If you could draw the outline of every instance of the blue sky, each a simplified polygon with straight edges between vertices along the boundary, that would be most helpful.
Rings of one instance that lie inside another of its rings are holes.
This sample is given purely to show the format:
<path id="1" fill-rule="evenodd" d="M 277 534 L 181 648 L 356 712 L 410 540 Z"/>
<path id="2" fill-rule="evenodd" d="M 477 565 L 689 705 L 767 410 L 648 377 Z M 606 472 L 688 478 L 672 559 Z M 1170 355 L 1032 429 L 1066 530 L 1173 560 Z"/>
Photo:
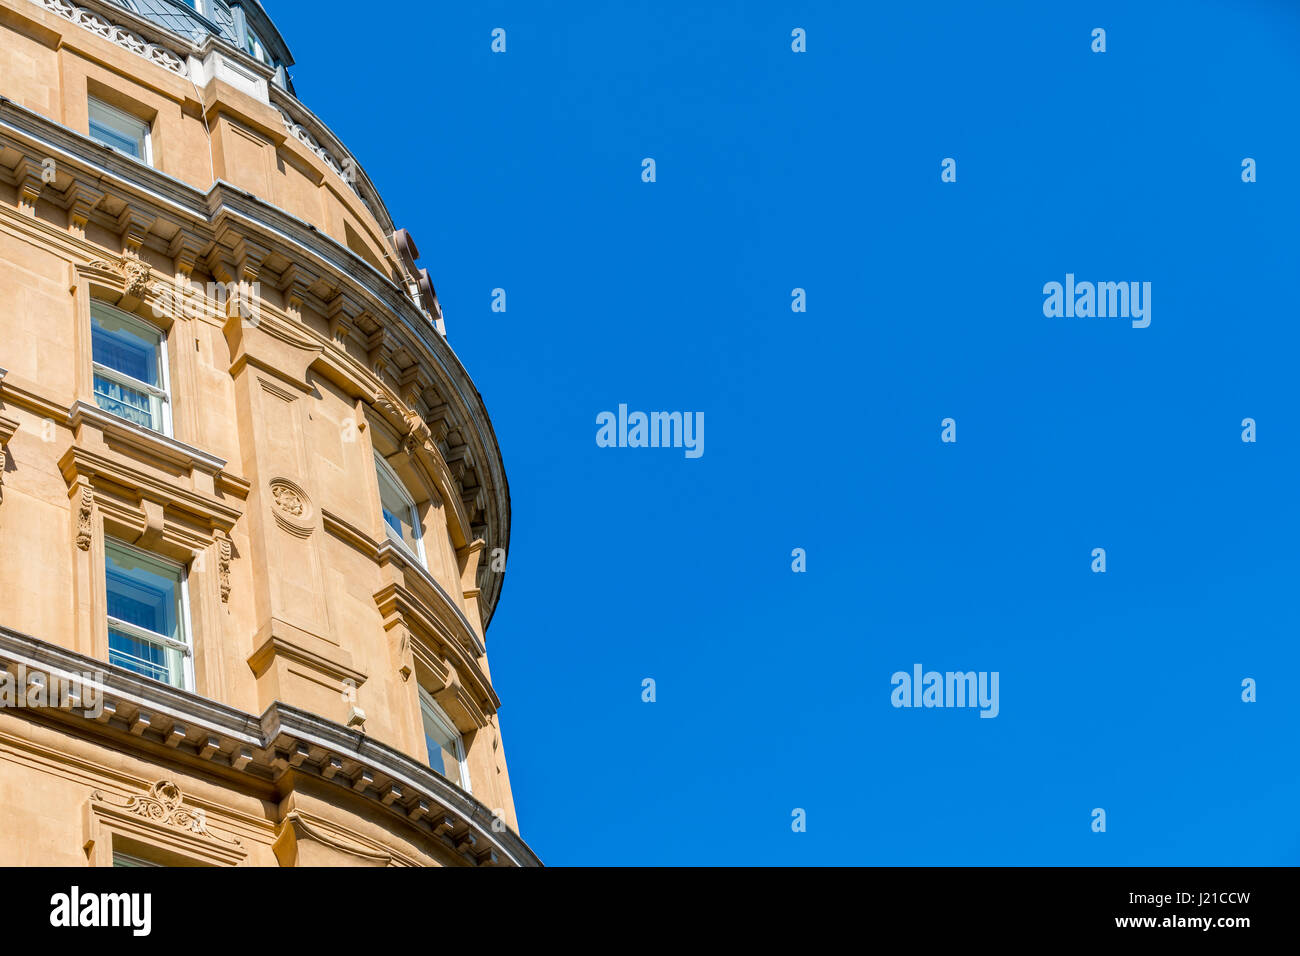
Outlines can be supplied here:
<path id="1" fill-rule="evenodd" d="M 1294 267 L 1300 14 L 1284 1 L 1176 3 L 479 3 L 394 6 L 382 27 L 351 3 L 267 4 L 294 52 L 297 93 L 353 150 L 423 254 L 446 312 L 449 338 L 482 391 L 503 448 L 514 508 L 507 583 L 487 640 L 521 831 L 547 864 L 1294 864 L 1300 862 L 1297 611 L 1295 353 Z M 891 674 L 923 667 L 1000 673 L 1000 713 L 891 707 Z M 1080 280 L 1152 282 L 1152 322 L 1043 316 L 1043 285 L 1070 272 Z M 706 451 L 597 447 L 595 417 L 618 407 L 704 413 Z M 957 183 L 940 183 L 942 158 L 957 159 Z M 1242 158 L 1258 161 L 1258 183 L 1241 182 Z M 1107 52 L 1090 52 L 1092 28 L 1107 29 Z M 807 549 L 807 573 L 791 572 L 791 549 Z M 1258 442 L 1241 442 L 1242 418 L 1258 421 Z M 807 313 L 790 311 L 793 288 L 807 289 Z M 507 30 L 507 53 L 490 52 L 494 27 Z M 807 53 L 790 51 L 793 28 L 807 30 Z M 957 443 L 939 441 L 945 417 L 957 421 Z M 642 158 L 656 159 L 657 182 L 641 182 Z M 507 312 L 490 311 L 492 289 L 506 289 Z M 1245 677 L 1258 681 L 1258 702 L 1240 700 Z M 1107 549 L 1107 572 L 1090 571 L 1096 547 Z M 1107 810 L 1106 833 L 1090 829 L 1095 807 Z M 793 809 L 806 810 L 807 832 L 792 832 Z M 657 681 L 657 701 L 641 701 L 645 677 Z"/>

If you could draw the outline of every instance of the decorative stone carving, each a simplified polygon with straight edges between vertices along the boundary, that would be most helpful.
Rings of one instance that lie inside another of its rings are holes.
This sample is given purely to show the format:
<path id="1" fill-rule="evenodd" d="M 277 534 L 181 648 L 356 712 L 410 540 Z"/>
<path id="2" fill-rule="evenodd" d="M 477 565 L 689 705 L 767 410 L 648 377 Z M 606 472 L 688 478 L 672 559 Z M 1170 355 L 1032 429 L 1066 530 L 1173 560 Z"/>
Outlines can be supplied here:
<path id="1" fill-rule="evenodd" d="M 381 397 L 376 403 L 391 419 L 395 419 L 403 423 L 400 428 L 402 448 L 410 456 L 418 449 L 432 450 L 431 430 L 415 410 L 401 407 L 388 399 Z"/>
<path id="2" fill-rule="evenodd" d="M 283 478 L 276 478 L 269 483 L 269 491 L 271 496 L 273 516 L 280 527 L 294 535 L 304 537 L 310 535 L 313 529 L 311 504 L 304 490 L 293 482 Z"/>
<path id="3" fill-rule="evenodd" d="M 122 277 L 124 281 L 124 293 L 138 299 L 143 299 L 150 288 L 151 273 L 149 267 L 138 259 L 128 256 L 124 256 L 117 262 L 100 259 L 89 262 L 87 268 L 95 270 L 114 273 Z"/>
<path id="4" fill-rule="evenodd" d="M 143 298 L 149 286 L 150 272 L 148 267 L 138 260 L 123 258 L 121 266 L 121 271 L 125 280 L 125 290 L 126 294 L 135 298 Z"/>
<path id="5" fill-rule="evenodd" d="M 184 806 L 184 795 L 176 784 L 168 780 L 162 780 L 152 785 L 148 793 L 131 797 L 123 804 L 113 803 L 98 789 L 91 794 L 91 802 L 105 802 L 158 824 L 205 836 L 217 841 L 235 846 L 243 846 L 238 838 L 227 839 L 219 836 L 208 829 L 204 810 Z"/>
<path id="6" fill-rule="evenodd" d="M 231 540 L 223 531 L 217 530 L 214 536 L 216 541 L 218 560 L 218 568 L 220 595 L 222 603 L 228 603 L 231 589 L 230 576 L 230 567 L 232 548 Z"/>
<path id="7" fill-rule="evenodd" d="M 92 528 L 93 490 L 88 486 L 84 486 L 80 489 L 78 510 L 76 544 L 82 551 L 88 551 L 92 540 Z"/>
<path id="8" fill-rule="evenodd" d="M 186 62 L 174 53 L 158 44 L 150 43 L 140 36 L 107 20 L 99 15 L 65 0 L 35 0 L 38 4 L 53 13 L 68 20 L 81 27 L 88 30 L 181 76 L 188 76 Z"/>
<path id="9" fill-rule="evenodd" d="M 272 485 L 272 493 L 277 507 L 285 513 L 301 517 L 304 511 L 303 501 L 296 491 L 284 485 Z"/>

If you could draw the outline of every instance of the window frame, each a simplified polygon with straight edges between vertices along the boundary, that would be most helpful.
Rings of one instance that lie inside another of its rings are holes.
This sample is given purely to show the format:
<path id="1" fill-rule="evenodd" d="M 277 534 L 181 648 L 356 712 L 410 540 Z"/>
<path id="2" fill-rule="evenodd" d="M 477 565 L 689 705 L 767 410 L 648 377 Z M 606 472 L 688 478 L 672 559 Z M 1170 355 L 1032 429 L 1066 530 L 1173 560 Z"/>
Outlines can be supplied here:
<path id="1" fill-rule="evenodd" d="M 122 154 L 151 167 L 154 167 L 152 143 L 152 123 L 123 110 L 92 94 L 88 94 L 88 135 L 96 142 L 109 147 Z M 91 112 L 96 105 L 112 119 L 119 119 L 131 124 L 142 126 L 144 131 L 142 142 L 143 156 L 136 156 L 124 152 L 111 144 L 96 137 L 91 127 Z"/>
<path id="2" fill-rule="evenodd" d="M 273 69 L 276 65 L 275 59 L 267 48 L 264 40 L 252 27 L 245 24 L 244 52 L 259 62 Z"/>
<path id="3" fill-rule="evenodd" d="M 425 530 L 415 500 L 390 464 L 376 451 L 374 455 L 376 466 L 376 475 L 380 499 L 381 513 L 387 539 L 399 545 L 404 553 L 414 558 L 422 569 L 428 570 L 426 549 L 424 540 Z M 396 536 L 392 528 L 383 517 L 384 506 L 383 483 L 385 479 L 392 485 L 394 490 L 401 496 L 409 509 L 412 527 L 416 530 L 415 539 L 417 548 L 413 550 L 400 536 Z"/>
<path id="4" fill-rule="evenodd" d="M 459 776 L 459 781 L 451 781 L 444 772 L 432 766 L 432 754 L 428 755 L 429 768 L 451 782 L 455 783 L 468 794 L 472 795 L 472 791 L 466 750 L 464 742 L 464 736 L 446 712 L 424 687 L 417 685 L 421 714 L 421 728 L 423 733 L 425 717 L 430 717 L 436 722 L 444 725 L 444 729 L 449 731 L 455 742 Z M 429 737 L 425 731 L 426 749 L 427 749 Z M 439 756 L 443 751 L 439 746 Z"/>
<path id="5" fill-rule="evenodd" d="M 112 867 L 131 868 L 153 868 L 162 867 L 163 864 L 148 860 L 142 857 L 119 851 L 112 851 Z"/>
<path id="6" fill-rule="evenodd" d="M 160 400 L 160 428 L 154 428 L 140 425 L 100 405 L 96 396 L 96 407 L 134 427 L 144 428 L 167 437 L 173 437 L 173 427 L 171 407 L 171 390 L 167 343 L 167 331 L 139 317 L 114 306 L 101 299 L 92 298 L 90 303 L 92 334 L 91 361 L 93 394 L 93 376 L 98 375 L 111 380 L 122 386 L 151 395 Z M 158 357 L 158 376 L 163 387 L 153 386 L 130 375 L 96 361 L 94 356 L 93 337 L 94 312 L 98 309 L 110 312 L 114 317 L 129 326 L 133 325 L 144 334 L 155 334 L 159 336 Z"/>
<path id="7" fill-rule="evenodd" d="M 195 692 L 194 663 L 194 643 L 188 585 L 189 570 L 185 565 L 153 552 L 136 547 L 120 539 L 105 534 L 104 545 L 105 620 L 108 628 L 122 631 L 131 637 L 180 651 L 181 655 L 181 684 L 158 681 L 191 693 Z M 135 553 L 148 561 L 176 569 L 179 592 L 179 616 L 178 629 L 184 636 L 185 640 L 177 640 L 112 616 L 107 611 L 109 550 L 121 550 Z M 123 665 L 115 665 L 147 679 L 159 680 Z M 111 648 L 107 656 L 111 662 Z"/>

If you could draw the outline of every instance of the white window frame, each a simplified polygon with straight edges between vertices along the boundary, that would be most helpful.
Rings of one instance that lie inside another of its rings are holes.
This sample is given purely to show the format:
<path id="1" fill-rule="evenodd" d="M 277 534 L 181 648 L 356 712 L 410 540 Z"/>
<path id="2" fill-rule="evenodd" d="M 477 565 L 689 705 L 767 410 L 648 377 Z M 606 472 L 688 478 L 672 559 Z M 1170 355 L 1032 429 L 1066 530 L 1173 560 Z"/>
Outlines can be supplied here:
<path id="1" fill-rule="evenodd" d="M 375 458 L 378 484 L 385 477 L 402 497 L 409 509 L 412 527 L 416 530 L 416 549 L 412 550 L 408 544 L 394 533 L 386 520 L 382 519 L 383 502 L 383 488 L 379 488 L 380 494 L 381 516 L 388 539 L 399 545 L 404 553 L 414 558 L 423 569 L 428 570 L 426 552 L 424 541 L 424 528 L 414 499 L 407 490 L 405 485 L 391 466 L 379 453 L 375 452 Z"/>
<path id="2" fill-rule="evenodd" d="M 98 299 L 92 299 L 90 305 L 93 326 L 93 311 L 98 310 L 111 312 L 113 316 L 128 325 L 133 325 L 146 334 L 156 334 L 160 337 L 158 354 L 160 387 L 152 386 L 129 375 L 95 361 L 93 345 L 91 349 L 92 373 L 112 380 L 123 386 L 152 395 L 160 400 L 160 429 L 147 429 L 172 438 L 172 422 L 169 367 L 166 331 L 134 315 Z M 102 411 L 126 422 L 134 427 L 143 427 L 99 406 L 97 401 L 95 407 L 100 407 Z"/>
<path id="3" fill-rule="evenodd" d="M 88 95 L 88 104 L 95 104 L 112 118 L 121 120 L 126 123 L 144 127 L 143 144 L 144 155 L 140 157 L 130 156 L 130 154 L 122 153 L 151 167 L 154 165 L 152 147 L 152 124 L 116 107 L 97 97 Z M 95 141 L 114 148 L 100 140 Z"/>
<path id="4" fill-rule="evenodd" d="M 426 689 L 417 685 L 421 709 L 421 728 L 423 733 L 423 722 L 426 715 L 424 709 L 428 708 L 432 717 L 450 731 L 455 741 L 459 775 L 459 786 L 467 793 L 472 794 L 469 771 L 463 736 L 450 717 Z M 445 776 L 442 772 L 431 766 L 435 773 Z M 429 754 L 429 762 L 433 761 L 433 755 Z M 438 755 L 442 755 L 441 747 Z M 426 748 L 428 738 L 426 733 Z"/>
<path id="5" fill-rule="evenodd" d="M 105 541 L 104 578 L 105 600 L 107 596 L 108 551 L 110 547 L 135 553 L 151 561 L 174 568 L 179 572 L 178 577 L 180 592 L 181 616 L 178 627 L 185 640 L 178 641 L 168 636 L 154 632 L 106 614 L 106 619 L 109 627 L 120 630 L 137 639 L 163 645 L 181 652 L 182 660 L 182 682 L 180 689 L 194 693 L 193 640 L 188 589 L 188 567 L 152 552 L 135 547 L 117 538 L 106 536 Z M 131 672 L 148 679 L 155 679 L 132 670 Z"/>

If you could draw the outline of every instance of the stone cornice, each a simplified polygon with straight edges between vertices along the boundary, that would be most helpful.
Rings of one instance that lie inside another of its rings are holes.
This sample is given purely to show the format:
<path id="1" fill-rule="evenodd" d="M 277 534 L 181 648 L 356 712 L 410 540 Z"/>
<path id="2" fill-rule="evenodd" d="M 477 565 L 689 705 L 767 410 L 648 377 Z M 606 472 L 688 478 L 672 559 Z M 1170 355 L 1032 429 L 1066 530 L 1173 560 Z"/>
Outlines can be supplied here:
<path id="1" fill-rule="evenodd" d="M 381 541 L 374 538 L 364 530 L 328 509 L 321 508 L 322 524 L 326 531 L 381 566 L 396 566 L 404 581 L 395 587 L 404 595 L 411 595 L 411 600 L 426 610 L 429 617 L 440 622 L 444 630 L 453 635 L 465 650 L 479 657 L 486 655 L 485 645 L 467 618 L 451 597 L 431 573 L 414 562 L 399 548 L 386 538 Z M 413 578 L 408 589 L 406 578 L 408 574 Z"/>
<path id="2" fill-rule="evenodd" d="M 221 180 L 205 194 L 174 178 L 94 143 L 87 138 L 0 96 L 0 144 L 13 146 L 38 165 L 48 156 L 57 160 L 61 171 L 74 177 L 65 195 L 81 190 L 110 194 L 142 211 L 139 220 L 160 224 L 171 233 L 158 233 L 170 244 L 185 235 L 207 255 L 218 248 L 234 259 L 234 245 L 244 236 L 264 247 L 281 251 L 286 258 L 337 284 L 334 294 L 347 294 L 368 314 L 385 317 L 405 348 L 431 366 L 430 380 L 436 382 L 444 401 L 450 403 L 451 424 L 472 447 L 479 483 L 465 494 L 476 503 L 481 501 L 488 549 L 509 547 L 509 490 L 495 434 L 481 397 L 455 352 L 395 282 L 337 241 L 299 219 Z M 487 574 L 482 586 L 482 619 L 487 628 L 500 595 L 504 574 Z M 371 396 L 387 392 L 377 377 L 370 385 Z M 27 219 L 30 228 L 53 229 L 38 219 Z M 477 536 L 472 526 L 464 532 L 467 540 Z"/>
<path id="3" fill-rule="evenodd" d="M 410 559 L 403 551 L 386 538 L 376 549 L 376 559 L 382 566 L 395 565 L 402 573 L 401 589 L 406 593 L 419 595 L 419 604 L 429 609 L 445 631 L 458 637 L 459 641 L 466 650 L 478 656 L 484 656 L 487 652 L 485 646 L 464 614 L 451 597 L 429 571 Z"/>
<path id="4" fill-rule="evenodd" d="M 94 486 L 99 478 L 105 480 L 117 488 L 124 489 L 138 500 L 145 499 L 158 502 L 183 511 L 197 519 L 211 532 L 219 530 L 229 535 L 243 512 L 242 504 L 234 504 L 227 500 L 198 490 L 179 487 L 175 481 L 154 475 L 116 456 L 73 445 L 64 454 L 58 463 L 65 480 L 71 489 L 81 481 Z M 133 521 L 134 515 L 123 515 L 126 521 Z M 187 540 L 186 544 L 205 544 Z"/>
<path id="5" fill-rule="evenodd" d="M 69 679 L 92 675 L 104 708 L 97 716 L 72 708 L 15 709 L 10 713 L 72 724 L 83 734 L 100 738 L 113 746 L 167 756 L 183 764 L 205 766 L 222 776 L 243 775 L 263 784 L 274 784 L 291 774 L 307 775 L 360 795 L 398 826 L 410 826 L 476 865 L 540 866 L 540 861 L 523 840 L 481 803 L 421 763 L 390 746 L 318 716 L 276 701 L 259 717 L 140 676 L 126 670 L 0 626 L 0 667 Z"/>
<path id="6" fill-rule="evenodd" d="M 109 437 L 146 454 L 189 471 L 198 470 L 214 476 L 223 471 L 227 463 L 222 459 L 209 455 L 194 447 L 157 432 L 143 428 L 86 402 L 76 401 L 69 409 L 68 424 L 75 432 L 85 423 L 90 424 Z"/>

